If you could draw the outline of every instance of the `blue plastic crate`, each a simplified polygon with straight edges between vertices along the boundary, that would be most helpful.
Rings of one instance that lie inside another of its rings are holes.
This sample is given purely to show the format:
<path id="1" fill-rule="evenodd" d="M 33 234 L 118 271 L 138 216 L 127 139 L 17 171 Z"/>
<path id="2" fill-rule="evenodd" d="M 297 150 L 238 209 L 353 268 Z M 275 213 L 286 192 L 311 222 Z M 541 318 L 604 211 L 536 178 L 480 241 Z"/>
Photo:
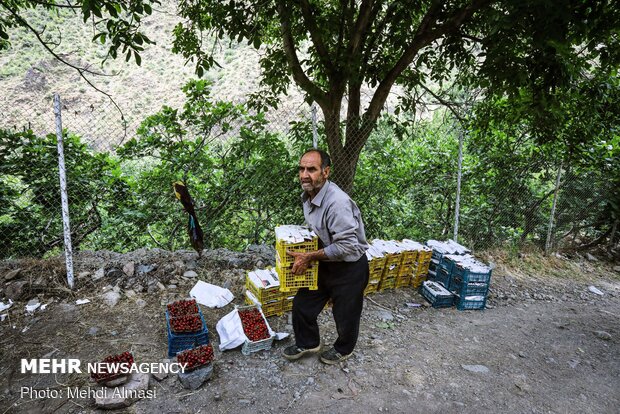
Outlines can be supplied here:
<path id="1" fill-rule="evenodd" d="M 456 291 L 460 289 L 462 285 L 467 285 L 472 283 L 490 285 L 491 271 L 484 273 L 477 273 L 461 268 L 457 265 L 455 266 L 448 286 L 445 286 L 451 291 Z"/>
<path id="2" fill-rule="evenodd" d="M 444 269 L 438 268 L 434 279 L 437 282 L 441 284 L 447 289 L 449 289 L 452 277 L 451 273 L 449 273 Z"/>
<path id="3" fill-rule="evenodd" d="M 458 310 L 483 310 L 486 305 L 487 295 L 482 296 L 480 295 L 462 296 L 458 295 L 456 299 L 456 306 Z"/>
<path id="4" fill-rule="evenodd" d="M 458 272 L 455 270 L 450 283 L 449 290 L 457 295 L 455 302 L 458 310 L 479 310 L 485 308 L 490 284 L 490 272 L 487 274 L 467 272 Z"/>
<path id="5" fill-rule="evenodd" d="M 436 281 L 436 274 L 435 270 L 430 270 L 430 268 L 427 274 L 427 279 L 431 281 Z"/>
<path id="6" fill-rule="evenodd" d="M 488 294 L 489 286 L 487 283 L 468 283 L 466 284 L 462 284 L 459 289 L 456 293 L 462 296 L 468 296 L 481 295 L 485 296 Z"/>
<path id="7" fill-rule="evenodd" d="M 172 333 L 170 326 L 170 319 L 168 311 L 165 312 L 167 325 L 168 339 L 168 357 L 174 357 L 179 352 L 199 346 L 209 344 L 208 331 L 200 308 L 198 312 L 202 323 L 202 331 L 191 333 Z"/>
<path id="8" fill-rule="evenodd" d="M 492 270 L 490 269 L 486 272 L 474 272 L 465 268 L 456 265 L 453 272 L 455 276 L 460 277 L 464 282 L 469 283 L 474 282 L 489 283 L 491 278 Z"/>
<path id="9" fill-rule="evenodd" d="M 443 256 L 448 253 L 442 253 L 434 249 L 433 248 L 431 259 L 431 261 L 440 262 L 443 257 Z"/>
<path id="10" fill-rule="evenodd" d="M 433 308 L 444 308 L 451 307 L 454 302 L 454 295 L 448 291 L 442 286 L 436 282 L 430 281 L 425 281 L 420 288 L 420 292 L 425 299 L 431 304 Z"/>
<path id="11" fill-rule="evenodd" d="M 489 289 L 489 283 L 477 282 L 472 282 L 468 283 L 463 281 L 460 277 L 456 276 L 453 279 L 453 284 L 450 290 L 457 295 L 456 302 L 457 309 L 462 310 L 467 310 L 469 309 L 476 310 L 485 308 Z"/>
<path id="12" fill-rule="evenodd" d="M 440 261 L 438 266 L 446 270 L 450 273 L 454 272 L 457 262 L 464 256 L 454 255 L 444 255 Z"/>

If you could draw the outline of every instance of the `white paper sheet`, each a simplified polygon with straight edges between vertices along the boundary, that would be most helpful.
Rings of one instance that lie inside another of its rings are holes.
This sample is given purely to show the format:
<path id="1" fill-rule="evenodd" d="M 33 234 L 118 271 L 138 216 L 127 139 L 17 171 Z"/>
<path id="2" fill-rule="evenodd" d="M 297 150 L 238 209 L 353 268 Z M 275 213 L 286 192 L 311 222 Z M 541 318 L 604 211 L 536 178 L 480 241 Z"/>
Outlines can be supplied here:
<path id="1" fill-rule="evenodd" d="M 191 290 L 189 294 L 191 297 L 195 298 L 198 303 L 211 308 L 219 308 L 225 306 L 235 298 L 230 290 L 214 285 L 202 281 L 198 281 Z"/>

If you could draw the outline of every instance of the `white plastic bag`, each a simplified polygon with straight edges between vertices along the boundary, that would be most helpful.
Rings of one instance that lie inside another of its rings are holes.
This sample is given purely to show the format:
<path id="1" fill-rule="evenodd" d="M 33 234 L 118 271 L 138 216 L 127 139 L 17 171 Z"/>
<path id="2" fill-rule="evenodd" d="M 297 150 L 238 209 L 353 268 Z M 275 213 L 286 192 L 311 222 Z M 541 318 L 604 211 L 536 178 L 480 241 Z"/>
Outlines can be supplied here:
<path id="1" fill-rule="evenodd" d="M 198 281 L 191 290 L 189 294 L 192 297 L 199 303 L 210 308 L 219 308 L 225 306 L 232 301 L 234 297 L 231 291 L 227 289 L 201 281 Z"/>

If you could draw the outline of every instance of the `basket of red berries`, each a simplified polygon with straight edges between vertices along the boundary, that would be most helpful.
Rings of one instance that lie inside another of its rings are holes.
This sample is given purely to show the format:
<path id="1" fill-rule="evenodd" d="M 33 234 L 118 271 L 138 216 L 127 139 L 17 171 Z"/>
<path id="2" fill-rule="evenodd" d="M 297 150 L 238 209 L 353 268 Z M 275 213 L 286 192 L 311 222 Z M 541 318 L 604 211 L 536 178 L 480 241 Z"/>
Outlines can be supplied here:
<path id="1" fill-rule="evenodd" d="M 247 338 L 242 347 L 242 353 L 245 355 L 262 350 L 267 350 L 271 348 L 274 338 L 266 319 L 259 306 L 255 305 L 237 307 L 244 332 Z"/>
<path id="2" fill-rule="evenodd" d="M 204 345 L 183 351 L 177 354 L 177 362 L 184 365 L 184 372 L 189 372 L 209 365 L 214 359 L 214 354 L 212 346 L 210 344 Z"/>
<path id="3" fill-rule="evenodd" d="M 134 363 L 134 356 L 129 352 L 125 352 L 120 354 L 107 356 L 100 363 L 96 364 L 96 368 L 94 372 L 91 373 L 91 377 L 98 383 L 104 383 L 128 374 Z"/>
<path id="4" fill-rule="evenodd" d="M 197 305 L 195 299 L 187 299 L 178 301 L 167 305 L 166 316 L 168 336 L 168 353 L 169 357 L 173 357 L 179 352 L 192 348 L 208 344 L 208 331 L 201 311 Z"/>
<path id="5" fill-rule="evenodd" d="M 184 300 L 180 300 L 167 305 L 167 310 L 171 318 L 172 317 L 176 317 L 191 314 L 197 314 L 199 311 L 199 309 L 195 300 L 196 299 L 188 299 Z"/>

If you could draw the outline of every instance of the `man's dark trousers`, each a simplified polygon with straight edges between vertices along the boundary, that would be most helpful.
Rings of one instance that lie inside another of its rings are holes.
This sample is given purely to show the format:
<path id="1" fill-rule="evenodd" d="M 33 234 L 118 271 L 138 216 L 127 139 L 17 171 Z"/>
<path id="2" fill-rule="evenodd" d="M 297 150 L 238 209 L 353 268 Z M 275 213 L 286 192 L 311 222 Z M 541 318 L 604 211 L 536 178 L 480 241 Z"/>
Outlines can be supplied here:
<path id="1" fill-rule="evenodd" d="M 327 302 L 331 298 L 333 302 L 333 314 L 338 334 L 334 347 L 342 356 L 352 353 L 358 339 L 360 318 L 363 306 L 363 292 L 368 283 L 369 271 L 367 258 L 365 254 L 356 262 L 319 262 L 318 290 L 300 289 L 293 300 L 293 324 L 297 346 L 305 348 L 315 348 L 321 343 L 317 318 Z"/>

